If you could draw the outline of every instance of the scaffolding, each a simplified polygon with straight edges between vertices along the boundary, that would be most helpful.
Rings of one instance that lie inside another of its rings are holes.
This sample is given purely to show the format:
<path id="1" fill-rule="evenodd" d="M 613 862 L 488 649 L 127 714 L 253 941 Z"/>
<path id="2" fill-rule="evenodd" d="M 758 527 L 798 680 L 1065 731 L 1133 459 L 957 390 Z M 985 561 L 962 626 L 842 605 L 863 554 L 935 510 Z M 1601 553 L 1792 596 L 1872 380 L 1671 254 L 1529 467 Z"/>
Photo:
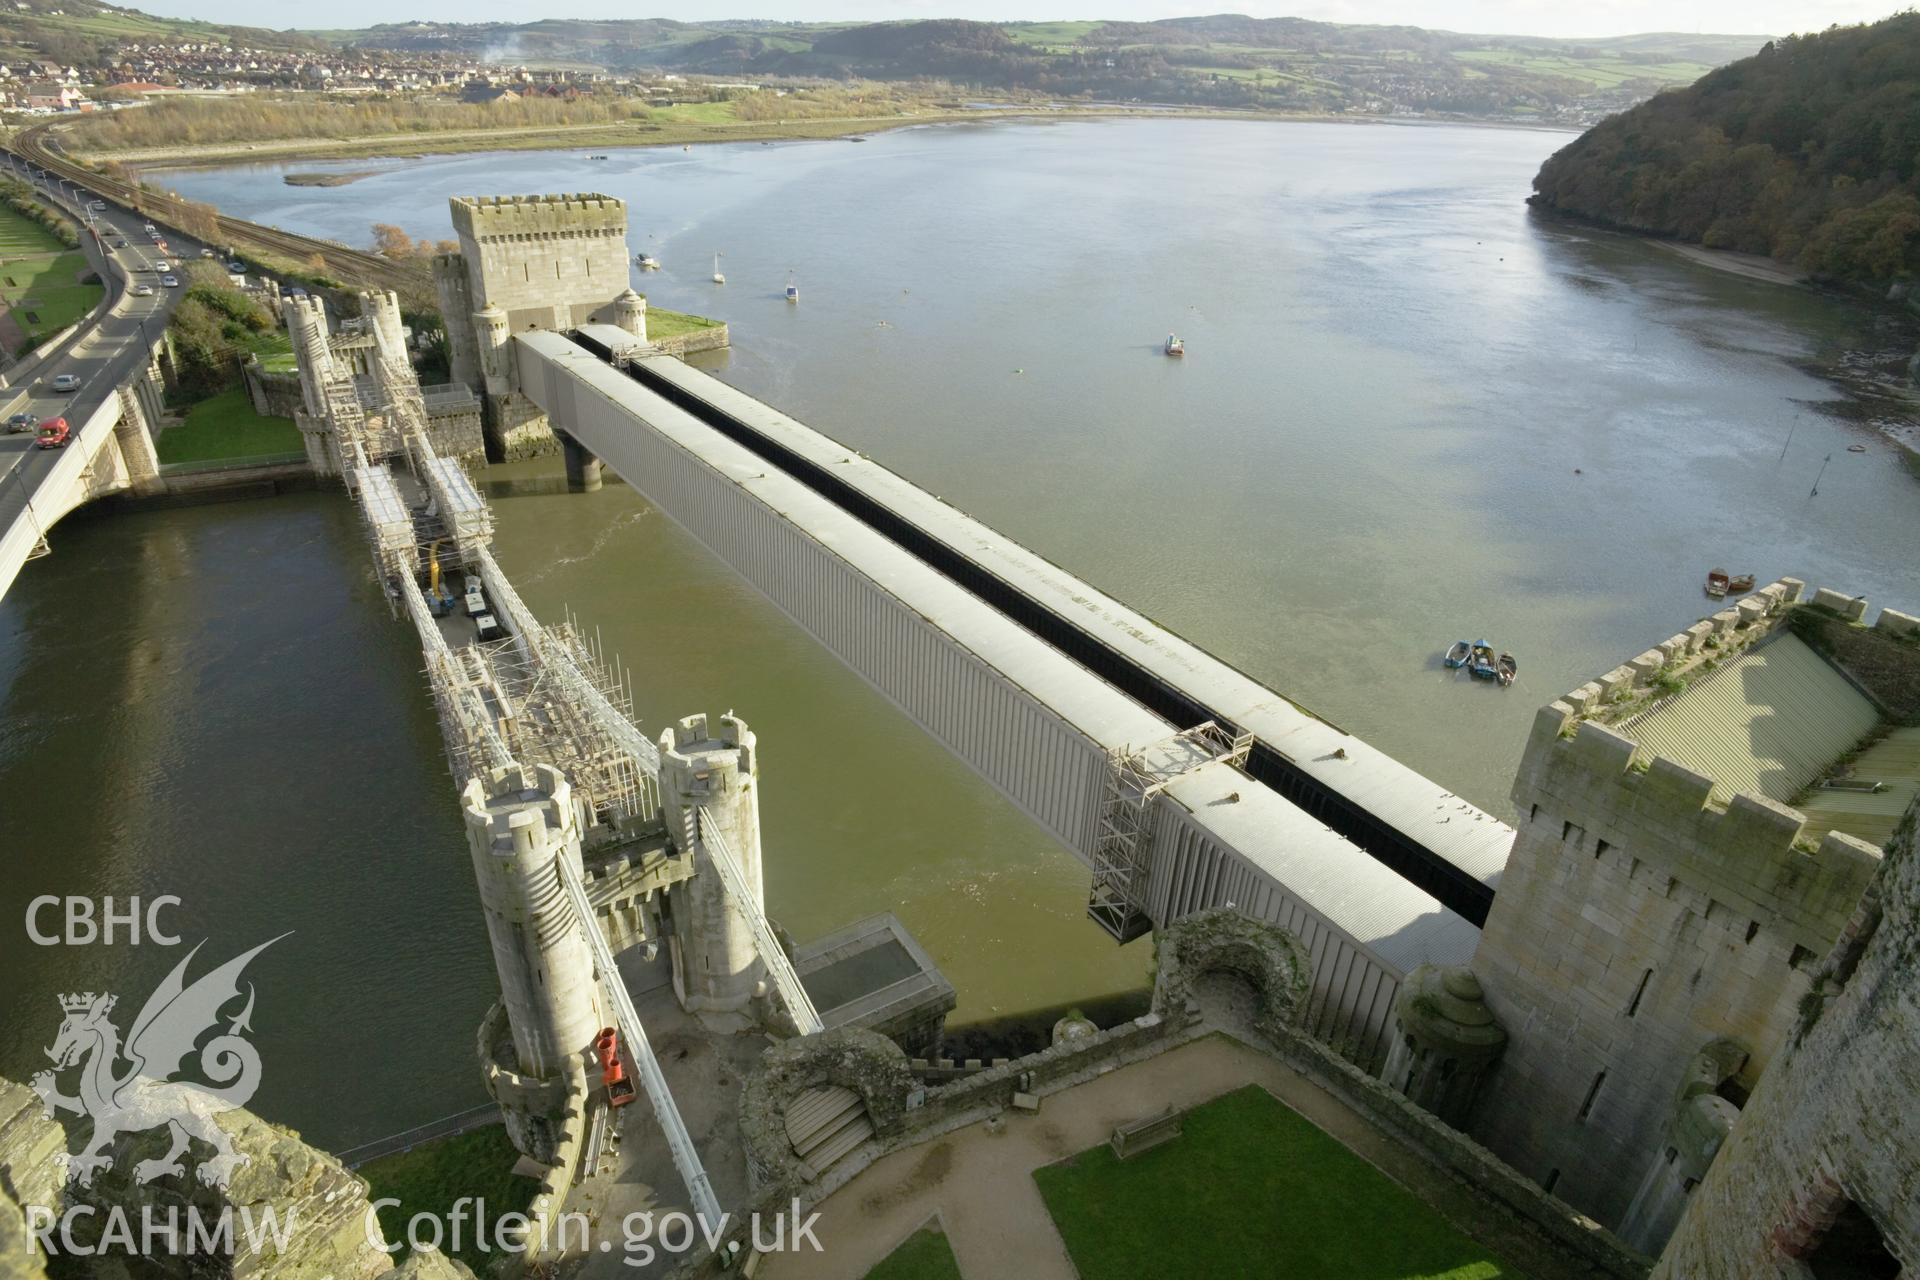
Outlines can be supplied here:
<path id="1" fill-rule="evenodd" d="M 1153 928 L 1147 897 L 1152 875 L 1153 802 L 1168 785 L 1206 765 L 1223 762 L 1238 767 L 1243 765 L 1253 740 L 1250 731 L 1230 731 L 1210 720 L 1139 751 L 1128 745 L 1109 751 L 1109 764 L 1092 853 L 1092 880 L 1087 911 L 1092 920 L 1123 945 Z"/>

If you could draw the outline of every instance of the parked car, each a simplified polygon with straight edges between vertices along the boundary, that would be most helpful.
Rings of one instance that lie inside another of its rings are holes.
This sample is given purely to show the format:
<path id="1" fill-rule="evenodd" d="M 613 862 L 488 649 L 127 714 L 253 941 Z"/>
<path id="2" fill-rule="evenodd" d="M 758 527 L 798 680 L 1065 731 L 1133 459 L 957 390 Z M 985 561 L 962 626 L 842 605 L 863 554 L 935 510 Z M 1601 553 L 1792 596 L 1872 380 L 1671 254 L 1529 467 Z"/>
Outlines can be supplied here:
<path id="1" fill-rule="evenodd" d="M 57 417 L 46 420 L 40 424 L 35 443 L 40 449 L 63 448 L 69 443 L 71 435 L 69 424 L 64 417 Z"/>
<path id="2" fill-rule="evenodd" d="M 155 292 L 154 288 L 150 285 L 142 283 L 134 287 L 132 291 L 133 295 L 137 297 L 148 297 L 153 296 Z"/>
<path id="3" fill-rule="evenodd" d="M 226 262 L 226 267 L 229 272 L 233 274 L 245 274 L 248 268 L 246 264 L 236 259 Z"/>
<path id="4" fill-rule="evenodd" d="M 69 373 L 63 373 L 54 377 L 51 382 L 52 391 L 63 393 L 70 393 L 78 390 L 81 385 L 81 379 L 76 375 Z"/>
<path id="5" fill-rule="evenodd" d="M 209 247 L 203 247 L 199 252 L 199 257 L 206 259 L 211 259 L 216 257 L 214 250 Z"/>
<path id="6" fill-rule="evenodd" d="M 9 433 L 16 434 L 32 430 L 36 427 L 38 420 L 36 415 L 26 412 L 20 412 L 14 414 L 6 420 L 6 428 Z"/>
<path id="7" fill-rule="evenodd" d="M 162 285 L 169 288 L 179 287 L 180 282 L 177 276 L 170 274 L 162 276 Z"/>

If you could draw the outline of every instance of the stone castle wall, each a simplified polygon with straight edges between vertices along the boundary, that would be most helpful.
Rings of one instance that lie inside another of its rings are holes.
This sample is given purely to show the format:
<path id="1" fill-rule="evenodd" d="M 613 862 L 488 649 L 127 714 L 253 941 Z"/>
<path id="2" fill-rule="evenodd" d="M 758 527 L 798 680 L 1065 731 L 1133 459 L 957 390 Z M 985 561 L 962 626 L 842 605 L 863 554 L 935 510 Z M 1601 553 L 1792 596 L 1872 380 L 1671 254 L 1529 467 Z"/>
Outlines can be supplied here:
<path id="1" fill-rule="evenodd" d="M 1478 1107 L 1471 1131 L 1514 1166 L 1609 1225 L 1618 1226 L 1665 1139 L 1675 1097 L 1690 1063 L 1712 1040 L 1732 1040 L 1748 1055 L 1736 1083 L 1744 1089 L 1757 1079 L 1789 1031 L 1818 961 L 1843 927 L 1878 862 L 1876 849 L 1836 832 L 1812 850 L 1801 843 L 1802 815 L 1763 797 L 1740 794 L 1721 809 L 1708 802 L 1714 781 L 1669 759 L 1652 758 L 1607 723 L 1660 700 L 1677 681 L 1768 636 L 1800 592 L 1800 583 L 1784 579 L 1541 709 L 1512 792 L 1519 817 L 1517 841 L 1473 964 L 1492 1008 L 1513 1038 Z"/>
<path id="2" fill-rule="evenodd" d="M 1857 1233 L 1862 1215 L 1910 1275 L 1920 1253 L 1920 1106 L 1920 990 L 1913 978 L 1920 955 L 1920 857 L 1915 848 L 1916 809 L 1909 809 L 1887 850 L 1880 878 L 1819 972 L 1801 1024 L 1757 1090 L 1691 1201 L 1655 1273 L 1656 1280 L 1717 1276 L 1788 1280 L 1843 1272 L 1813 1270 L 1841 1246 L 1849 1224 Z"/>

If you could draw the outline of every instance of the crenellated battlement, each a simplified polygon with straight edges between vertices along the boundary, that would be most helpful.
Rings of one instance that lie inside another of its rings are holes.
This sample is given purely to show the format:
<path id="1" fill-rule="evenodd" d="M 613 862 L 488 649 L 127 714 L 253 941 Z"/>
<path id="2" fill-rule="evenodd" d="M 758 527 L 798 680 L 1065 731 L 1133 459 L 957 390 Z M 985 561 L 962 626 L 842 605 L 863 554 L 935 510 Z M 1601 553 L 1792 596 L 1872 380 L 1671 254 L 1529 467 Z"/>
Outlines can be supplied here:
<path id="1" fill-rule="evenodd" d="M 1723 808 L 1711 802 L 1714 780 L 1664 756 L 1637 763 L 1638 744 L 1615 729 L 1593 720 L 1580 720 L 1566 703 L 1556 702 L 1540 711 L 1514 792 L 1530 845 L 1558 842 L 1569 856 L 1630 858 L 1629 875 L 1646 868 L 1670 879 L 1664 897 L 1685 889 L 1698 899 L 1696 914 L 1708 920 L 1782 931 L 1792 944 L 1822 955 L 1878 865 L 1879 851 L 1855 837 L 1832 831 L 1814 848 L 1801 841 L 1806 819 L 1798 811 L 1762 796 L 1736 793 Z"/>
<path id="2" fill-rule="evenodd" d="M 509 239 L 625 236 L 627 218 L 625 201 L 598 192 L 534 196 L 520 195 L 454 197 L 449 201 L 452 220 L 459 238 L 483 244 Z"/>
<path id="3" fill-rule="evenodd" d="M 1681 692 L 1687 683 L 1775 634 L 1795 605 L 1806 604 L 1827 610 L 1850 622 L 1864 624 L 1869 600 L 1821 587 L 1807 597 L 1804 581 L 1784 576 L 1706 617 L 1623 664 L 1576 687 L 1550 705 L 1564 705 L 1575 718 L 1618 724 L 1642 714 L 1658 703 Z M 1920 632 L 1920 618 L 1891 608 L 1883 608 L 1871 628 L 1895 638 Z"/>

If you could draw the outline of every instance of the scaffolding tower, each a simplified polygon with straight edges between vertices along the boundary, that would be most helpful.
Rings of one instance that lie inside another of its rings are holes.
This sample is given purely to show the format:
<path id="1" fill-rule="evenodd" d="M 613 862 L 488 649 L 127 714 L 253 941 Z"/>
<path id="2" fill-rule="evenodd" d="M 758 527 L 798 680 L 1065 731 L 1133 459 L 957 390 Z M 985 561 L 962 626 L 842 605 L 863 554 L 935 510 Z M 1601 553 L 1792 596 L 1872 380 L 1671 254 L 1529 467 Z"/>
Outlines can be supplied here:
<path id="1" fill-rule="evenodd" d="M 1171 783 L 1207 765 L 1220 762 L 1242 767 L 1253 739 L 1249 731 L 1228 730 L 1210 720 L 1139 751 L 1127 745 L 1109 752 L 1109 767 L 1095 834 L 1088 916 L 1123 945 L 1154 928 L 1147 898 L 1152 876 L 1153 802 Z"/>

